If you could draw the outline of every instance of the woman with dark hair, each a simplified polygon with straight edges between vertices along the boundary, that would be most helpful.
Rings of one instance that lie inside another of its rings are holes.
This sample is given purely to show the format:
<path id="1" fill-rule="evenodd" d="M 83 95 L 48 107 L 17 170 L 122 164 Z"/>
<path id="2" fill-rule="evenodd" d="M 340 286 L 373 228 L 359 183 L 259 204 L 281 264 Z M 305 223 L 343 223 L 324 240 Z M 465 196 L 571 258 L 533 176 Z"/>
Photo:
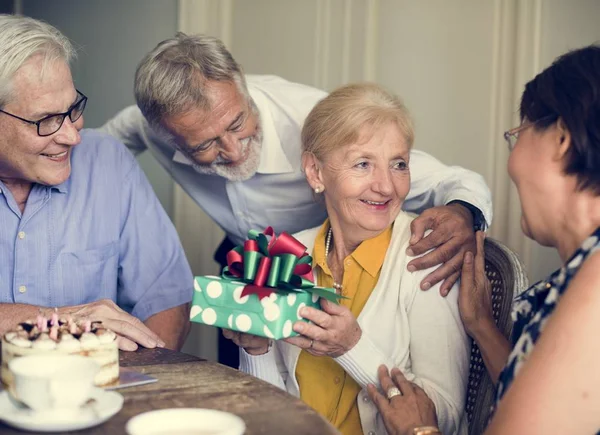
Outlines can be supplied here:
<path id="1" fill-rule="evenodd" d="M 489 286 L 484 273 L 483 234 L 478 233 L 478 254 L 465 254 L 458 305 L 465 328 L 479 347 L 490 375 L 497 387 L 497 405 L 486 434 L 600 434 L 600 341 L 597 334 L 600 329 L 600 255 L 593 255 L 600 250 L 600 46 L 592 45 L 563 55 L 526 85 L 520 107 L 521 125 L 505 133 L 511 152 L 507 171 L 518 189 L 522 210 L 522 228 L 525 235 L 544 245 L 556 248 L 564 266 L 517 297 L 513 306 L 514 327 L 511 345 L 496 327 L 492 316 Z M 399 372 L 392 371 L 393 380 L 383 366 L 379 373 L 383 389 L 398 388 L 405 394 L 388 401 L 371 385 L 368 391 L 383 415 L 388 432 L 396 434 L 437 433 L 434 410 L 428 398 Z M 424 432 L 423 425 L 432 426 Z"/>

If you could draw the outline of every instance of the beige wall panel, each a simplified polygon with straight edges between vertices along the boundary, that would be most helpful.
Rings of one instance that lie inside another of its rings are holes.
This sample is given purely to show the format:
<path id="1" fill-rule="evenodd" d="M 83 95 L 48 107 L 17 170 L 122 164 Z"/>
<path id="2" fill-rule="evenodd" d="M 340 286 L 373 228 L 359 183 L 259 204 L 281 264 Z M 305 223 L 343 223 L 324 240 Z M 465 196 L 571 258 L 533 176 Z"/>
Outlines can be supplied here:
<path id="1" fill-rule="evenodd" d="M 379 5 L 377 75 L 378 81 L 403 97 L 417 122 L 416 146 L 432 154 L 448 164 L 457 164 L 479 172 L 490 182 L 487 172 L 492 62 L 492 44 L 493 2 L 445 1 L 441 0 L 424 2 L 384 0 Z"/>

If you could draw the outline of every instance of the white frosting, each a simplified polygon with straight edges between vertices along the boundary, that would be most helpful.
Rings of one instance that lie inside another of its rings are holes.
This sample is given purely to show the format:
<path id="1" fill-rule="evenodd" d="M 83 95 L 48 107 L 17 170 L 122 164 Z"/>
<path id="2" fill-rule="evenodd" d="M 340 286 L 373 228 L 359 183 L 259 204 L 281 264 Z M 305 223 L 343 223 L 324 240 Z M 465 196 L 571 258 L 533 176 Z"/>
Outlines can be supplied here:
<path id="1" fill-rule="evenodd" d="M 18 336 L 16 336 L 9 342 L 16 346 L 24 348 L 29 348 L 32 346 L 32 342 L 29 339 Z"/>
<path id="2" fill-rule="evenodd" d="M 5 333 L 3 337 L 4 341 L 22 348 L 31 348 L 39 350 L 50 350 L 57 349 L 64 352 L 75 352 L 81 350 L 95 350 L 116 342 L 117 336 L 114 332 L 108 329 L 104 328 L 100 322 L 94 322 L 94 327 L 96 332 L 83 332 L 78 340 L 73 334 L 68 332 L 69 323 L 64 323 L 60 326 L 52 326 L 56 329 L 60 328 L 60 332 L 58 332 L 59 339 L 51 334 L 44 332 L 35 340 L 30 337 L 38 335 L 36 326 L 30 333 L 25 331 L 21 324 L 17 325 L 16 329 Z"/>
<path id="3" fill-rule="evenodd" d="M 118 353 L 117 346 L 113 344 L 114 345 L 107 345 L 111 348 L 100 348 L 95 350 L 91 350 L 87 351 L 90 357 L 91 357 L 103 367 L 110 364 L 115 364 L 118 360 Z"/>
<path id="4" fill-rule="evenodd" d="M 81 343 L 77 340 L 70 334 L 63 334 L 60 341 L 57 344 L 57 349 L 65 351 L 78 351 L 81 347 Z"/>
<path id="5" fill-rule="evenodd" d="M 69 323 L 59 325 L 58 342 L 51 338 L 48 332 L 40 334 L 36 325 L 28 332 L 19 324 L 12 330 L 0 336 L 5 346 L 2 346 L 2 358 L 3 362 L 0 372 L 0 377 L 4 385 L 14 388 L 14 380 L 6 364 L 15 358 L 41 353 L 80 354 L 97 362 L 102 367 L 95 379 L 96 386 L 105 386 L 119 379 L 119 362 L 117 336 L 114 332 L 106 329 L 100 324 L 94 325 L 94 333 L 89 332 L 78 335 L 81 329 L 77 328 L 76 335 L 68 333 Z M 34 341 L 33 337 L 37 337 Z"/>
<path id="6" fill-rule="evenodd" d="M 52 350 L 56 348 L 56 344 L 52 339 L 51 340 L 47 334 L 42 334 L 36 340 L 32 342 L 32 348 L 36 349 L 47 350 Z"/>
<path id="7" fill-rule="evenodd" d="M 101 386 L 109 384 L 114 382 L 114 381 L 119 379 L 119 366 L 116 362 L 109 367 L 105 367 L 101 369 L 98 373 L 95 378 L 95 383 L 97 386 Z"/>
<path id="8" fill-rule="evenodd" d="M 113 331 L 104 329 L 105 330 L 100 330 L 103 332 L 97 331 L 99 332 L 97 336 L 98 339 L 101 344 L 105 344 L 110 343 L 116 339 L 116 335 Z"/>
<path id="9" fill-rule="evenodd" d="M 90 332 L 86 332 L 81 335 L 80 340 L 82 348 L 86 350 L 97 348 L 100 344 L 98 337 L 94 334 Z"/>

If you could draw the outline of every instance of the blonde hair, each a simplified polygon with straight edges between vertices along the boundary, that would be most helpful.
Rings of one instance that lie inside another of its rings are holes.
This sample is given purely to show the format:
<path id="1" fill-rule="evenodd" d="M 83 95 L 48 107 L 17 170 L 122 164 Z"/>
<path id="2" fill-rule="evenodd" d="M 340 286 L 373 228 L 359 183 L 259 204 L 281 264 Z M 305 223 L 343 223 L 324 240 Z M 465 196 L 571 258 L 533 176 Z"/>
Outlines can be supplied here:
<path id="1" fill-rule="evenodd" d="M 360 139 L 361 130 L 365 127 L 369 127 L 373 131 L 388 123 L 395 123 L 410 149 L 413 145 L 414 139 L 414 126 L 409 113 L 400 98 L 390 93 L 380 86 L 372 83 L 358 83 L 343 86 L 335 90 L 317 104 L 312 110 L 305 121 L 301 135 L 303 152 L 312 153 L 319 161 L 330 152 L 340 147 L 355 143 Z"/>

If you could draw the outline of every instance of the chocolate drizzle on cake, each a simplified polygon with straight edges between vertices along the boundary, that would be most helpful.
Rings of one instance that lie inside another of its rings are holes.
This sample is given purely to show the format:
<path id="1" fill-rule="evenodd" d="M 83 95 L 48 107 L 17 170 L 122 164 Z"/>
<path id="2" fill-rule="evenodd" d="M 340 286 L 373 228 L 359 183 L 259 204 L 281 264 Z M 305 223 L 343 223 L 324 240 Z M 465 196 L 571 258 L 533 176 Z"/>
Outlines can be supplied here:
<path id="1" fill-rule="evenodd" d="M 25 322 L 23 322 L 19 324 L 20 327 L 28 333 L 30 333 L 33 329 L 35 326 L 31 323 Z"/>
<path id="2" fill-rule="evenodd" d="M 67 347 L 72 348 L 77 346 L 82 337 L 87 337 L 85 345 L 82 342 L 82 346 L 94 346 L 101 344 L 109 343 L 116 340 L 116 334 L 104 327 L 101 321 L 75 320 L 71 318 L 63 319 L 59 319 L 56 311 L 50 319 L 39 315 L 35 322 L 30 320 L 25 322 L 19 323 L 15 329 L 4 334 L 4 340 L 17 346 L 22 347 L 33 347 L 47 349 L 52 349 L 56 347 L 62 348 Z M 61 345 L 64 340 L 70 341 L 68 345 Z M 72 342 L 77 340 L 77 344 Z"/>

